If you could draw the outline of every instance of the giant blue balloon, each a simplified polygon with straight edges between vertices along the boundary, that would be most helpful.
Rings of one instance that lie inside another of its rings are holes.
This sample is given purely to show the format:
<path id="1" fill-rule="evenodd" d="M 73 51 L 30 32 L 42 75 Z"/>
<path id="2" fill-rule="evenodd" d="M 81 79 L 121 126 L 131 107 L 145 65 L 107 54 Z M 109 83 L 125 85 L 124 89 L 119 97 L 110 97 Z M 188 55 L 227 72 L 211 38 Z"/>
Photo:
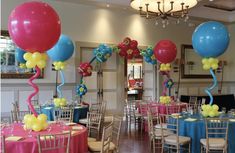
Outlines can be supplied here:
<path id="1" fill-rule="evenodd" d="M 74 49 L 74 45 L 71 39 L 67 36 L 62 34 L 59 39 L 55 46 L 49 50 L 47 52 L 48 56 L 54 61 L 62 61 L 62 62 L 67 60 L 73 55 Z"/>
<path id="2" fill-rule="evenodd" d="M 23 57 L 26 52 L 20 48 L 18 46 L 15 51 L 15 56 L 17 61 L 21 63 L 26 63 L 25 59 Z"/>
<path id="3" fill-rule="evenodd" d="M 195 30 L 192 37 L 192 44 L 194 49 L 200 56 L 205 57 L 217 57 L 224 53 L 226 50 L 229 44 L 230 39 L 228 31 L 226 27 L 222 24 L 218 22 L 212 21 L 208 21 L 210 22 L 206 22 L 199 25 Z"/>

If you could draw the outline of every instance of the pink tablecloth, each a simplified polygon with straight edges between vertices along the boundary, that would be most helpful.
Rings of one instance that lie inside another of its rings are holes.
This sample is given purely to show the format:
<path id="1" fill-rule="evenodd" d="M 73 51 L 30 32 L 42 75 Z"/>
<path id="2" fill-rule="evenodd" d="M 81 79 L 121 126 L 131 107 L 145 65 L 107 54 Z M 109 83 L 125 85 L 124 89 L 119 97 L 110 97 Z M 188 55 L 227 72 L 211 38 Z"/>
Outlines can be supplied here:
<path id="1" fill-rule="evenodd" d="M 20 136 L 25 138 L 19 141 L 6 141 L 6 152 L 9 153 L 38 153 L 38 147 L 37 140 L 36 138 L 38 134 L 47 134 L 51 133 L 52 134 L 61 133 L 64 131 L 70 130 L 73 128 L 70 126 L 63 126 L 63 127 L 57 124 L 52 124 L 51 126 L 52 128 L 50 132 L 46 131 L 36 132 L 32 132 L 32 137 L 28 137 L 28 131 L 24 131 L 22 124 L 11 124 L 14 126 L 13 135 L 16 136 Z M 87 128 L 81 125 L 74 125 L 76 126 L 80 126 L 83 128 L 75 133 L 76 134 L 71 135 L 70 153 L 86 153 L 88 152 L 87 135 Z M 11 135 L 11 128 L 4 128 L 3 133 L 4 136 L 7 137 Z M 64 150 L 57 150 L 55 151 L 50 151 L 47 153 L 64 153 Z"/>

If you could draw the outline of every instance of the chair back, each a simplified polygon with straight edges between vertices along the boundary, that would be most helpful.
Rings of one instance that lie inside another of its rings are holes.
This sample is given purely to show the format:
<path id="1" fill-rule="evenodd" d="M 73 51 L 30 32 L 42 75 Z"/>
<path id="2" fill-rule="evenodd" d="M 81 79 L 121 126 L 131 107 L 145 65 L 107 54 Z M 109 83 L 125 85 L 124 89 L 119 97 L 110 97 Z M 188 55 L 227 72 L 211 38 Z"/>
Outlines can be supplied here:
<path id="1" fill-rule="evenodd" d="M 93 103 L 90 105 L 89 112 L 93 112 L 100 113 L 101 111 L 102 103 Z"/>
<path id="2" fill-rule="evenodd" d="M 0 134 L 1 140 L 1 151 L 0 149 L 1 152 L 0 153 L 6 153 L 5 148 L 5 136 L 1 135 Z"/>
<path id="3" fill-rule="evenodd" d="M 197 104 L 197 96 L 190 96 L 189 99 L 189 104 Z"/>
<path id="4" fill-rule="evenodd" d="M 88 112 L 87 116 L 88 118 L 88 123 L 87 125 L 89 134 L 88 132 L 88 136 L 90 136 L 94 133 L 95 133 L 97 140 L 99 137 L 101 125 L 101 120 L 102 114 L 93 112 Z"/>
<path id="5" fill-rule="evenodd" d="M 37 140 L 39 148 L 39 153 L 43 153 L 45 151 L 57 150 L 62 149 L 66 150 L 66 153 L 69 153 L 70 145 L 70 140 L 71 134 L 70 132 L 66 132 L 66 133 L 55 134 L 51 135 L 53 134 L 47 135 L 39 135 L 37 136 Z"/>
<path id="6" fill-rule="evenodd" d="M 155 103 L 150 104 L 148 105 L 148 109 L 150 112 L 152 116 L 158 116 L 159 114 L 159 107 L 157 105 L 159 104 Z"/>
<path id="7" fill-rule="evenodd" d="M 58 109 L 54 111 L 54 119 L 56 119 L 66 122 L 73 122 L 73 112 L 74 112 L 72 108 L 60 108 L 62 109 Z"/>
<path id="8" fill-rule="evenodd" d="M 119 149 L 119 145 L 120 135 L 122 123 L 122 117 L 120 116 L 114 116 L 113 119 L 113 130 L 112 137 L 112 141 L 115 145 L 118 152 Z"/>
<path id="9" fill-rule="evenodd" d="M 148 105 L 150 104 L 144 103 L 139 103 L 140 109 L 140 114 L 143 116 L 147 116 L 147 112 L 149 107 Z"/>
<path id="10" fill-rule="evenodd" d="M 180 111 L 180 106 L 178 105 L 167 105 L 166 108 L 166 114 L 169 115 L 173 114 L 174 113 L 179 113 Z"/>
<path id="11" fill-rule="evenodd" d="M 11 110 L 11 118 L 12 122 L 22 122 L 24 118 L 25 115 L 27 114 L 31 114 L 31 112 L 29 111 L 17 111 L 13 110 L 12 112 Z"/>
<path id="12" fill-rule="evenodd" d="M 209 138 L 225 138 L 223 139 L 227 140 L 228 132 L 228 126 L 229 120 L 226 118 L 207 118 L 206 120 L 205 118 L 206 128 L 206 136 L 207 140 Z"/>
<path id="13" fill-rule="evenodd" d="M 108 124 L 110 125 L 104 127 L 102 137 L 102 142 L 101 153 L 109 153 L 110 147 L 110 143 L 112 139 L 113 124 L 112 122 L 111 124 Z"/>

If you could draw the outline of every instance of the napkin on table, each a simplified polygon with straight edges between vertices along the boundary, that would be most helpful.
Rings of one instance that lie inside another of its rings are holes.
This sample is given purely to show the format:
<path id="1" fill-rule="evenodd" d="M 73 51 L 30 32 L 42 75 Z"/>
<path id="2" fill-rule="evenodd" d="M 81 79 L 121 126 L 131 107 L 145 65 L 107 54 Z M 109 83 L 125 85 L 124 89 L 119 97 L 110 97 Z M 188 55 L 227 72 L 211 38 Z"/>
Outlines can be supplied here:
<path id="1" fill-rule="evenodd" d="M 78 123 L 71 122 L 69 123 L 64 124 L 67 126 L 72 126 L 77 124 Z"/>
<path id="2" fill-rule="evenodd" d="M 19 141 L 23 139 L 23 137 L 17 136 L 12 136 L 8 137 L 4 140 L 9 141 Z"/>
<path id="3" fill-rule="evenodd" d="M 82 130 L 84 128 L 81 126 L 74 126 L 73 125 L 72 130 Z"/>
<path id="4" fill-rule="evenodd" d="M 198 120 L 194 118 L 188 118 L 184 120 L 187 121 L 191 121 L 192 122 Z"/>

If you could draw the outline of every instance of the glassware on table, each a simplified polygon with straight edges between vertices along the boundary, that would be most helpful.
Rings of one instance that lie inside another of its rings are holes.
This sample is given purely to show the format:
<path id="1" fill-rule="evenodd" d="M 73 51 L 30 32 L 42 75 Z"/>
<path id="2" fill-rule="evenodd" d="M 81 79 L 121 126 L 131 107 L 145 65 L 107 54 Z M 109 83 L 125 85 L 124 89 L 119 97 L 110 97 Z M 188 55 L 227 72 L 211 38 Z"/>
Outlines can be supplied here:
<path id="1" fill-rule="evenodd" d="M 32 129 L 28 129 L 28 137 L 32 137 Z"/>
<path id="2" fill-rule="evenodd" d="M 224 107 L 222 107 L 222 113 L 225 114 L 226 112 L 226 108 Z"/>

